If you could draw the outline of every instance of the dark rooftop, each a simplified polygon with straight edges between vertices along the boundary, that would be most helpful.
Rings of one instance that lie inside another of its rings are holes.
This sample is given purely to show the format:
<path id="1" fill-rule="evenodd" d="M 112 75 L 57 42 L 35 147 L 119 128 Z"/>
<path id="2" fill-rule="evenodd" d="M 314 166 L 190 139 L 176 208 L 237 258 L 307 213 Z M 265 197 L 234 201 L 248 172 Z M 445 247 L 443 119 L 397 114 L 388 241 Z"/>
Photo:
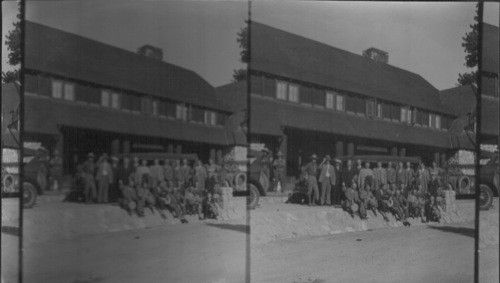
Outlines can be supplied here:
<path id="1" fill-rule="evenodd" d="M 374 61 L 368 58 L 281 30 L 256 22 L 251 23 L 251 52 L 252 56 L 251 69 L 255 71 L 259 71 L 319 85 L 352 92 L 419 108 L 446 114 L 454 115 L 453 110 L 442 104 L 438 90 L 419 75 L 390 65 Z"/>
<path id="2" fill-rule="evenodd" d="M 214 88 L 200 76 L 194 72 L 169 63 L 149 58 L 138 54 L 77 35 L 32 22 L 26 20 L 25 62 L 24 69 L 37 71 L 93 83 L 113 88 L 158 96 L 219 110 L 228 111 L 227 107 L 215 98 Z"/>

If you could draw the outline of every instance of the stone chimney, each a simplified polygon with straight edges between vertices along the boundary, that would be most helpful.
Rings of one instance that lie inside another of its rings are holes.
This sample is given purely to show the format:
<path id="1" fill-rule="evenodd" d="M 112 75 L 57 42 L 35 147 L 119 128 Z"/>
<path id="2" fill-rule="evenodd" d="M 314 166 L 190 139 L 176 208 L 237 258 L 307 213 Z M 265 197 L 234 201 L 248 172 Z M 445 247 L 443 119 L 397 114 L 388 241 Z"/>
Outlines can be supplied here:
<path id="1" fill-rule="evenodd" d="M 363 51 L 363 56 L 371 59 L 375 61 L 385 63 L 387 64 L 388 62 L 388 53 L 379 49 L 372 47 Z"/>
<path id="2" fill-rule="evenodd" d="M 155 47 L 151 45 L 147 45 L 147 44 L 138 48 L 137 53 L 144 56 L 161 61 L 163 60 L 163 52 L 161 48 Z"/>

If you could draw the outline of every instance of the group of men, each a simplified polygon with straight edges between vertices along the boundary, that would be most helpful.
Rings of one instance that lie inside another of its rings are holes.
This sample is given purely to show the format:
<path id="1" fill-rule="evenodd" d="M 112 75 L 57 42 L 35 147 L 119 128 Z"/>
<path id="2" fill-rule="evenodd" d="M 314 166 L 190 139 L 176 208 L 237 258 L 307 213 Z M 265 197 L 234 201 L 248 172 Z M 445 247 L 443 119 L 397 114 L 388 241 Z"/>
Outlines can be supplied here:
<path id="1" fill-rule="evenodd" d="M 347 160 L 346 166 L 341 168 L 342 161 L 335 159 L 333 164 L 330 156 L 326 155 L 320 164 L 317 164 L 317 156 L 313 154 L 309 163 L 302 168 L 302 176 L 298 182 L 307 187 L 308 204 L 312 206 L 319 205 L 339 205 L 353 216 L 357 212 L 362 220 L 368 217 L 367 211 L 371 209 L 376 217 L 378 211 L 387 220 L 386 212 L 391 214 L 408 226 L 407 217 L 421 217 L 423 222 L 440 220 L 440 211 L 438 206 L 443 204 L 444 192 L 441 182 L 442 171 L 435 161 L 430 169 L 426 168 L 424 164 L 420 163 L 417 169 L 413 169 L 410 162 L 394 164 L 390 161 L 385 169 L 381 162 L 377 162 L 377 166 L 372 169 L 369 162 L 363 164 L 361 160 L 357 160 L 355 167 L 352 160 Z M 320 189 L 317 183 L 321 183 Z"/>
<path id="2" fill-rule="evenodd" d="M 164 210 L 168 210 L 183 223 L 188 223 L 184 217 L 186 213 L 197 213 L 200 219 L 213 218 L 217 216 L 220 205 L 217 191 L 220 180 L 220 174 L 221 168 L 210 159 L 207 166 L 197 159 L 192 167 L 188 160 L 165 160 L 161 163 L 159 159 L 152 160 L 152 164 L 148 164 L 148 160 L 139 160 L 136 156 L 132 160 L 128 157 L 124 157 L 121 161 L 116 157 L 109 158 L 106 153 L 102 154 L 95 163 L 93 153 L 88 153 L 86 161 L 79 167 L 79 175 L 83 182 L 83 195 L 86 203 L 102 203 L 117 202 L 131 214 L 135 212 L 140 216 L 144 216 L 144 208 L 149 207 L 154 214 L 155 209 L 165 218 Z"/>

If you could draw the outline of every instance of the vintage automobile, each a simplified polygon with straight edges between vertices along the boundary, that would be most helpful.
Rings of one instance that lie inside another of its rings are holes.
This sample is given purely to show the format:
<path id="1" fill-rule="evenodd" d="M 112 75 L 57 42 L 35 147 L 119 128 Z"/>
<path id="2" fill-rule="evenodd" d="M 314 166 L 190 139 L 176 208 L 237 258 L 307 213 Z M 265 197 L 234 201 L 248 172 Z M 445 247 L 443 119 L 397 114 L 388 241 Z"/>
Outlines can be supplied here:
<path id="1" fill-rule="evenodd" d="M 498 197 L 499 193 L 500 184 L 499 169 L 499 155 L 497 151 L 481 168 L 480 177 L 480 189 L 481 191 L 479 200 L 481 209 L 489 209 L 493 204 L 493 197 Z"/>
<path id="2" fill-rule="evenodd" d="M 24 174 L 22 190 L 23 204 L 23 208 L 32 208 L 35 204 L 38 195 L 42 195 L 47 186 L 47 164 L 48 160 L 46 151 L 40 150 L 35 150 L 28 148 L 24 148 Z M 8 173 L 4 166 L 9 165 L 13 165 L 17 167 L 17 163 L 15 164 L 2 164 L 2 186 L 1 193 L 2 197 L 18 197 L 20 192 L 19 181 L 19 174 Z"/>

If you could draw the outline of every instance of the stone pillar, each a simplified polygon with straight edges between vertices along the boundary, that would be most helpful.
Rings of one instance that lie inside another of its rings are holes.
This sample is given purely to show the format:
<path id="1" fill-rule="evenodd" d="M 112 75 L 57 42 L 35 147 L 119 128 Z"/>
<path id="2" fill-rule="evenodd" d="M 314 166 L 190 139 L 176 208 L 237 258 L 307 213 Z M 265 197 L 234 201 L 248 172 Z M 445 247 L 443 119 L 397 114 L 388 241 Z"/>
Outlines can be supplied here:
<path id="1" fill-rule="evenodd" d="M 125 154 L 129 154 L 130 152 L 130 148 L 131 146 L 130 141 L 126 140 L 127 141 L 123 141 L 123 153 Z"/>
<path id="2" fill-rule="evenodd" d="M 343 142 L 341 141 L 337 141 L 335 144 L 335 156 L 333 157 L 339 157 L 344 155 L 343 146 Z"/>
<path id="3" fill-rule="evenodd" d="M 110 154 L 113 155 L 119 154 L 120 152 L 120 140 L 118 139 L 114 139 L 113 141 L 112 139 L 111 146 L 111 150 Z"/>
<path id="4" fill-rule="evenodd" d="M 175 152 L 175 153 L 179 154 L 182 153 L 182 145 L 176 145 Z"/>
<path id="5" fill-rule="evenodd" d="M 174 145 L 172 144 L 168 144 L 167 147 L 167 152 L 170 153 L 174 153 Z"/>
<path id="6" fill-rule="evenodd" d="M 213 148 L 210 149 L 209 158 L 212 159 L 215 163 L 216 159 L 216 150 Z"/>
<path id="7" fill-rule="evenodd" d="M 446 154 L 447 153 L 441 153 L 441 162 L 440 166 L 443 167 L 445 166 L 447 161 Z"/>
<path id="8" fill-rule="evenodd" d="M 438 164 L 439 164 L 440 158 L 440 154 L 439 152 L 435 152 L 434 155 L 433 161 L 437 163 Z"/>
<path id="9" fill-rule="evenodd" d="M 404 157 L 406 156 L 406 148 L 401 148 L 399 151 L 399 156 Z"/>
<path id="10" fill-rule="evenodd" d="M 393 156 L 397 156 L 398 154 L 398 148 L 396 147 L 392 147 L 390 151 L 392 157 Z"/>
<path id="11" fill-rule="evenodd" d="M 348 143 L 347 150 L 347 155 L 352 156 L 354 155 L 354 143 L 350 142 L 352 143 Z"/>
<path id="12" fill-rule="evenodd" d="M 222 163 L 222 150 L 217 150 L 216 155 L 216 164 L 217 164 L 221 165 Z"/>

